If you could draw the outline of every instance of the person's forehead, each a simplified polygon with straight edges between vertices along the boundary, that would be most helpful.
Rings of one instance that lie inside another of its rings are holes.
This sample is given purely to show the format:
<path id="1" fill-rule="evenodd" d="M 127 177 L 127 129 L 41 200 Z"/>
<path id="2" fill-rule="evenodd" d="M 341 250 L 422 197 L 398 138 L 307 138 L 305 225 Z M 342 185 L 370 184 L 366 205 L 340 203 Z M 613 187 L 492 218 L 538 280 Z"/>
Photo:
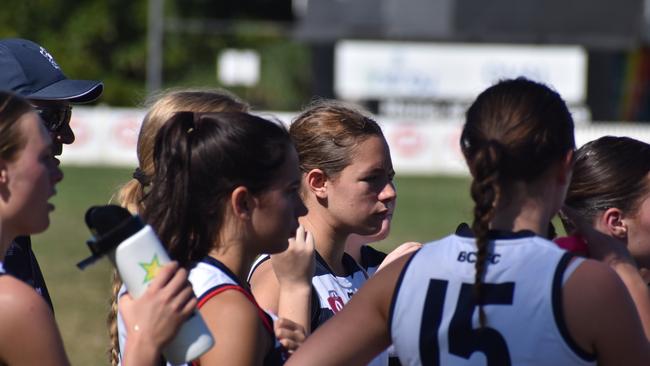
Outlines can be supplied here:
<path id="1" fill-rule="evenodd" d="M 29 99 L 29 101 L 32 105 L 36 107 L 47 108 L 55 108 L 66 107 L 70 105 L 71 104 L 67 101 L 63 100 L 45 100 L 33 99 Z"/>

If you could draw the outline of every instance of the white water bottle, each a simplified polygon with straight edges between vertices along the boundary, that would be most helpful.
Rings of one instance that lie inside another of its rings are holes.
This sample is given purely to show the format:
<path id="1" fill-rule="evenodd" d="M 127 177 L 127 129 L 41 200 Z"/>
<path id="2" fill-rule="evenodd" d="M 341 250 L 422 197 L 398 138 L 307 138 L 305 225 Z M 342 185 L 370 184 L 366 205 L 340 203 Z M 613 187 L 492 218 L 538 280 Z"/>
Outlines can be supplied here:
<path id="1" fill-rule="evenodd" d="M 133 216 L 126 210 L 118 205 L 91 207 L 86 214 L 86 222 L 95 237 L 87 242 L 93 255 L 77 265 L 82 269 L 103 255 L 107 255 L 117 269 L 124 284 L 133 298 L 138 298 L 143 294 L 160 268 L 171 260 L 152 228 L 148 225 L 144 225 L 138 216 Z M 173 365 L 177 365 L 187 363 L 198 358 L 213 346 L 214 340 L 199 312 L 195 311 L 180 328 L 175 336 L 164 348 L 162 352 L 167 361 Z"/>

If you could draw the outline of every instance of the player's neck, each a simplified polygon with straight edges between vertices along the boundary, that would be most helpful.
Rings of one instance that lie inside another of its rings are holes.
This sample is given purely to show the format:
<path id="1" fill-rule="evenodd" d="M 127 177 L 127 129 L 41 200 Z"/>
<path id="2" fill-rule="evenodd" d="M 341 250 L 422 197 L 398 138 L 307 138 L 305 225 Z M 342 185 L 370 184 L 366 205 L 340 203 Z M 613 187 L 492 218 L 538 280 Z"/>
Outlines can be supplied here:
<path id="1" fill-rule="evenodd" d="M 255 258 L 260 253 L 252 253 L 248 250 L 248 246 L 233 242 L 223 243 L 222 244 L 212 249 L 209 253 L 209 255 L 223 263 L 239 279 L 241 283 L 246 283 L 249 270 L 253 263 Z"/>
<path id="2" fill-rule="evenodd" d="M 547 237 L 549 222 L 552 215 L 549 208 L 538 200 L 526 197 L 526 198 L 510 201 L 509 205 L 497 208 L 494 218 L 490 223 L 490 228 L 497 230 L 517 232 L 517 231 L 528 230 L 533 232 L 540 236 Z"/>
<path id="3" fill-rule="evenodd" d="M 336 274 L 341 275 L 345 274 L 345 269 L 342 263 L 343 256 L 345 251 L 345 242 L 348 235 L 344 234 L 338 233 L 333 226 L 322 220 L 318 217 L 312 216 L 308 215 L 300 218 L 300 223 L 304 226 L 307 231 L 311 232 L 314 238 L 315 245 L 315 249 L 327 264 Z"/>

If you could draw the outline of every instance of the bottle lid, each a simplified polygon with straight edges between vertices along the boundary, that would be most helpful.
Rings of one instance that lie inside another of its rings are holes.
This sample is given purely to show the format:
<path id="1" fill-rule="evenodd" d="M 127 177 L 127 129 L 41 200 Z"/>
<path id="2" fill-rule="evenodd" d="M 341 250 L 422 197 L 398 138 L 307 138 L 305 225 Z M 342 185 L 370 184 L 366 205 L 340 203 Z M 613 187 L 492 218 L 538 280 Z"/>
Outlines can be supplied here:
<path id="1" fill-rule="evenodd" d="M 131 215 L 129 211 L 122 207 L 115 205 L 106 205 L 102 206 L 94 206 L 89 208 L 85 215 L 86 224 L 92 233 L 92 237 L 86 242 L 92 254 L 88 257 L 77 264 L 78 268 L 83 269 L 114 249 L 125 240 L 142 229 L 145 226 L 140 217 Z"/>

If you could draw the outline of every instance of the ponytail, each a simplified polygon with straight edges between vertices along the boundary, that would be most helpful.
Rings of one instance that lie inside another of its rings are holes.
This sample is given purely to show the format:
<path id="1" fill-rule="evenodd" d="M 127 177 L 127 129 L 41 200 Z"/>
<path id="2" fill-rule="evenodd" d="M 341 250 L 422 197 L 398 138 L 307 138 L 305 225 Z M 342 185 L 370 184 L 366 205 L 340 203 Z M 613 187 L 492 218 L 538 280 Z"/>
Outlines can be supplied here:
<path id="1" fill-rule="evenodd" d="M 192 231 L 202 229 L 195 226 L 194 210 L 191 209 L 194 204 L 190 188 L 190 179 L 192 168 L 192 139 L 198 132 L 194 122 L 194 113 L 188 112 L 178 112 L 160 130 L 154 147 L 155 173 L 152 184 L 155 188 L 145 195 L 143 215 L 148 223 L 154 228 L 172 257 L 182 266 L 187 266 L 192 259 L 192 250 L 196 245 L 197 233 Z M 182 247 L 189 247 L 191 250 L 183 250 Z"/>

